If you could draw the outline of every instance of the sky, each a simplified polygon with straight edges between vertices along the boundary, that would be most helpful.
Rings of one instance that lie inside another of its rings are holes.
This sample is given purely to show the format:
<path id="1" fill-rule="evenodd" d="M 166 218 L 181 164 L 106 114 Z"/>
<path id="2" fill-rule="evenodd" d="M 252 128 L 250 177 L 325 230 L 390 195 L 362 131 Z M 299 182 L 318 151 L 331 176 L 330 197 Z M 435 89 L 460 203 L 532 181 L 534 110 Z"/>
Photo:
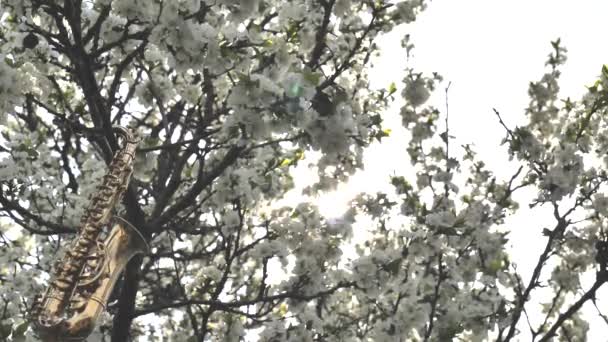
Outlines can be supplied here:
<path id="1" fill-rule="evenodd" d="M 506 177 L 512 172 L 506 157 L 506 148 L 499 145 L 505 133 L 491 108 L 496 108 L 510 128 L 525 122 L 524 110 L 529 100 L 527 92 L 529 81 L 536 81 L 543 75 L 548 54 L 552 51 L 550 42 L 559 38 L 568 50 L 568 61 L 561 69 L 561 98 L 579 99 L 586 90 L 599 76 L 603 64 L 608 64 L 608 45 L 606 41 L 605 15 L 608 11 L 608 1 L 518 0 L 503 1 L 491 0 L 434 0 L 415 22 L 404 26 L 379 40 L 382 56 L 374 60 L 374 68 L 370 78 L 372 88 L 386 88 L 394 81 L 400 91 L 403 70 L 408 65 L 426 73 L 437 72 L 451 83 L 448 94 L 451 135 L 456 136 L 455 144 L 472 143 L 479 156 L 496 175 Z M 392 129 L 391 136 L 380 144 L 373 145 L 365 154 L 366 169 L 351 177 L 351 181 L 338 187 L 337 191 L 317 198 L 321 212 L 328 217 L 337 217 L 347 210 L 349 200 L 360 192 L 374 193 L 388 188 L 388 175 L 407 173 L 409 163 L 405 148 L 407 143 L 398 113 L 402 102 L 397 100 L 384 115 L 384 126 Z M 541 234 L 544 219 L 551 219 L 547 208 L 526 209 L 525 203 L 517 215 L 506 222 L 513 229 L 510 238 L 512 259 L 527 282 L 540 252 L 538 247 L 545 243 Z M 604 340 L 608 327 L 596 319 L 590 319 L 591 329 L 589 335 L 591 341 Z M 412 58 L 406 62 L 405 53 L 400 46 L 400 40 L 406 32 L 415 46 Z M 309 183 L 312 177 L 303 165 L 296 172 L 296 185 Z M 439 88 L 433 99 L 436 108 L 445 109 L 445 91 Z M 608 302 L 608 290 L 599 290 L 598 297 L 604 297 L 604 308 Z M 586 305 L 583 312 L 597 317 L 594 308 Z"/>
<path id="2" fill-rule="evenodd" d="M 392 81 L 400 88 L 406 64 L 426 73 L 436 71 L 451 83 L 449 90 L 450 131 L 458 143 L 474 143 L 477 153 L 500 173 L 503 160 L 494 160 L 504 132 L 491 108 L 496 108 L 510 127 L 525 123 L 524 110 L 528 102 L 528 83 L 539 79 L 546 70 L 544 65 L 551 50 L 551 41 L 560 38 L 568 51 L 568 60 L 562 71 L 560 87 L 563 97 L 579 98 L 598 77 L 603 64 L 608 62 L 608 44 L 605 43 L 603 17 L 608 11 L 608 1 L 578 1 L 579 7 L 571 7 L 572 1 L 550 0 L 515 0 L 507 1 L 485 0 L 434 0 L 413 24 L 403 26 L 379 40 L 383 56 L 376 58 L 370 78 L 372 88 L 387 88 Z M 327 197 L 330 204 L 341 198 L 343 203 L 359 191 L 381 188 L 385 179 L 383 175 L 409 166 L 404 149 L 407 142 L 399 133 L 400 121 L 398 114 L 402 102 L 398 99 L 383 116 L 385 125 L 394 131 L 384 144 L 372 146 L 366 155 L 367 168 L 339 191 Z M 406 62 L 405 53 L 400 46 L 400 38 L 408 32 L 414 45 L 413 58 Z M 443 88 L 435 93 L 436 106 L 443 110 L 446 102 Z M 396 156 L 403 155 L 402 160 L 391 160 L 391 165 L 386 164 L 386 155 Z M 309 176 L 302 166 L 300 179 L 308 180 Z M 334 209 L 335 215 L 346 207 Z M 377 182 L 369 181 L 371 174 Z"/>

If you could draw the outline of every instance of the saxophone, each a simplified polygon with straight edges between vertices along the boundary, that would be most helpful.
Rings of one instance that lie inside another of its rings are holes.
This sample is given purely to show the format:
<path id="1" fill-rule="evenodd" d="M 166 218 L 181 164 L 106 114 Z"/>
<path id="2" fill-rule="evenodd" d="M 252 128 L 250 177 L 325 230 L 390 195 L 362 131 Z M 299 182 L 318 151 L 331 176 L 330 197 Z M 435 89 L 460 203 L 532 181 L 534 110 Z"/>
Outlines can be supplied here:
<path id="1" fill-rule="evenodd" d="M 91 333 L 100 314 L 104 311 L 113 288 L 129 260 L 135 255 L 147 253 L 148 247 L 144 238 L 134 227 L 125 220 L 113 214 L 113 210 L 126 190 L 132 173 L 134 156 L 138 141 L 132 133 L 123 127 L 115 126 L 113 129 L 121 139 L 121 146 L 114 156 L 109 166 L 109 171 L 103 178 L 81 220 L 79 232 L 61 258 L 56 261 L 50 281 L 44 293 L 36 296 L 30 314 L 35 333 L 45 342 L 69 341 L 82 341 Z M 106 226 L 111 226 L 111 230 L 107 231 Z"/>

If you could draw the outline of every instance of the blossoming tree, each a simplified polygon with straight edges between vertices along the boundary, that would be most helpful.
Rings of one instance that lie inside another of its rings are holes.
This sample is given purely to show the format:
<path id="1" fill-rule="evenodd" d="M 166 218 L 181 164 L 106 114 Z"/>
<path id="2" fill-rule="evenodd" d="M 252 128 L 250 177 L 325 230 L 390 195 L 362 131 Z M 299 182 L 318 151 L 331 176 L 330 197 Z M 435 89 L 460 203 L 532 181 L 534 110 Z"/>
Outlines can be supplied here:
<path id="1" fill-rule="evenodd" d="M 39 291 L 57 251 L 75 233 L 86 202 L 117 146 L 111 127 L 115 124 L 129 125 L 143 137 L 135 167 L 136 171 L 124 200 L 124 216 L 143 232 L 153 248 L 150 255 L 132 261 L 108 310 L 115 317 L 101 326 L 99 333 L 121 342 L 129 336 L 146 336 L 159 327 L 174 340 L 217 338 L 221 340 L 239 337 L 244 330 L 268 325 L 288 299 L 304 303 L 327 297 L 353 283 L 338 275 L 325 276 L 323 272 L 337 269 L 337 242 L 345 232 L 327 233 L 320 217 L 310 210 L 272 212 L 264 215 L 257 211 L 292 187 L 289 171 L 307 149 L 322 150 L 323 156 L 317 166 L 325 187 L 345 177 L 361 165 L 361 149 L 373 139 L 382 137 L 380 113 L 388 99 L 366 89 L 368 57 L 377 51 L 373 38 L 401 23 L 411 22 L 424 6 L 422 1 L 402 2 L 396 5 L 383 1 L 115 1 L 18 1 L 2 1 L 0 63 L 3 136 L 0 201 L 4 217 L 2 232 L 2 337 L 29 336 L 28 324 L 24 322 L 33 293 Z M 272 263 L 274 257 L 286 263 L 289 256 L 298 264 L 284 283 L 272 284 L 269 276 L 287 265 Z M 137 318 L 153 313 L 157 325 L 147 325 Z"/>
<path id="2" fill-rule="evenodd" d="M 404 336 L 403 340 L 436 340 L 509 341 L 520 338 L 523 330 L 525 340 L 550 341 L 557 337 L 561 341 L 585 341 L 589 327 L 588 318 L 580 315 L 583 304 L 595 305 L 597 292 L 608 279 L 606 268 L 608 242 L 604 226 L 606 217 L 605 181 L 605 118 L 608 78 L 608 68 L 603 67 L 601 77 L 580 101 L 559 100 L 559 66 L 566 61 L 566 51 L 557 40 L 546 64 L 550 70 L 539 81 L 530 83 L 526 125 L 510 128 L 496 109 L 497 121 L 504 127 L 508 156 L 514 165 L 511 177 L 500 181 L 477 156 L 469 144 L 457 149 L 450 145 L 447 105 L 444 112 L 425 104 L 440 77 L 427 77 L 409 70 L 404 81 L 406 87 L 402 93 L 406 101 L 400 112 L 403 124 L 412 134 L 407 149 L 416 177 L 410 180 L 403 176 L 390 177 L 396 192 L 361 195 L 355 202 L 356 207 L 374 218 L 378 225 L 369 232 L 375 237 L 357 249 L 361 257 L 353 262 L 352 271 L 358 276 L 354 293 L 359 303 L 366 302 L 374 339 L 388 341 Z M 525 203 L 531 208 L 547 207 L 553 212 L 541 234 L 529 238 L 539 240 L 538 258 L 530 263 L 534 266 L 530 277 L 524 278 L 510 258 L 507 243 L 510 231 L 519 228 L 506 226 L 505 222 L 521 205 L 513 197 L 522 190 L 535 195 Z M 583 275 L 594 280 L 589 284 L 582 284 Z M 405 222 L 394 222 L 396 217 L 406 218 Z M 596 305 L 601 320 L 606 317 Z"/>
<path id="3" fill-rule="evenodd" d="M 608 69 L 581 101 L 558 102 L 558 67 L 566 58 L 557 41 L 549 61 L 550 72 L 530 86 L 529 124 L 520 128 L 504 125 L 510 155 L 520 164 L 510 179 L 498 180 L 467 146 L 457 159 L 448 131 L 438 129 L 445 114 L 424 104 L 442 79 L 408 70 L 404 83 L 403 125 L 412 133 L 408 151 L 418 178 L 392 177 L 395 193 L 362 194 L 342 221 L 326 221 L 310 203 L 269 210 L 294 185 L 289 171 L 310 149 L 322 152 L 315 166 L 320 178 L 313 191 L 327 190 L 362 167 L 362 151 L 371 141 L 385 137 L 380 114 L 396 93 L 395 86 L 383 91 L 368 90 L 367 72 L 371 55 L 378 52 L 373 39 L 400 24 L 412 22 L 425 5 L 423 0 L 400 1 L 294 0 L 143 1 L 139 0 L 57 1 L 5 0 L 0 11 L 0 121 L 2 125 L 0 211 L 0 338 L 35 341 L 27 319 L 33 295 L 42 289 L 57 253 L 76 232 L 87 201 L 118 145 L 110 127 L 116 124 L 131 126 L 143 139 L 136 157 L 135 172 L 119 212 L 143 233 L 151 246 L 151 253 L 131 260 L 92 339 L 117 341 L 166 339 L 172 341 L 238 341 L 245 338 L 264 341 L 369 341 L 514 339 L 519 334 L 533 294 L 541 287 L 550 286 L 553 300 L 542 304 L 543 321 L 528 328 L 536 339 L 583 340 L 587 326 L 578 311 L 587 302 L 594 303 L 597 290 L 607 281 L 608 243 L 604 230 L 606 196 L 601 195 L 607 177 L 597 160 L 608 148 L 602 114 L 606 109 Z M 523 188 L 537 189 L 538 195 L 530 205 L 553 207 L 555 226 L 545 230 L 538 262 L 531 279 L 523 279 L 511 264 L 505 247 L 509 231 L 500 224 L 519 206 L 512 196 Z M 356 257 L 346 261 L 341 251 L 353 235 L 351 226 L 358 215 L 369 215 L 378 225 L 370 228 L 365 242 L 354 246 Z M 595 269 L 595 283 L 581 290 L 580 274 Z"/>

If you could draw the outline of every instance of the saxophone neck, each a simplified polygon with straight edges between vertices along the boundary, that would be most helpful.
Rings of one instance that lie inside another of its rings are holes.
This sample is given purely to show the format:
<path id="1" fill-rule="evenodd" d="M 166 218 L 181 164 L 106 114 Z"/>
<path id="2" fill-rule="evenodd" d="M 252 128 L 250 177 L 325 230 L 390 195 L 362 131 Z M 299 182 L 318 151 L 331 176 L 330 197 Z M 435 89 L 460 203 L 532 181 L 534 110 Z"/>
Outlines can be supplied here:
<path id="1" fill-rule="evenodd" d="M 131 157 L 134 157 L 135 150 L 141 139 L 132 131 L 126 128 L 119 126 L 114 126 L 113 129 L 121 139 L 122 146 L 120 146 L 120 152 L 131 155 Z"/>

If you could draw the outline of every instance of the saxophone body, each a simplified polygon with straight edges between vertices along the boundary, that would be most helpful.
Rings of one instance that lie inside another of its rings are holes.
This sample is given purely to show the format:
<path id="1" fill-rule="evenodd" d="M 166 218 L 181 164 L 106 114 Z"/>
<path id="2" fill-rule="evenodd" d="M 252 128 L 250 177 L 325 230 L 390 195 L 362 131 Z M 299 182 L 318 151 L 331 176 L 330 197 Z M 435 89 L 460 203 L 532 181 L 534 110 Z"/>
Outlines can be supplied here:
<path id="1" fill-rule="evenodd" d="M 122 141 L 122 145 L 111 161 L 108 171 L 93 197 L 80 222 L 80 230 L 62 257 L 55 263 L 49 284 L 44 293 L 35 299 L 31 314 L 34 331 L 44 342 L 67 341 L 82 341 L 91 333 L 100 314 L 104 311 L 113 288 L 129 260 L 135 255 L 146 253 L 148 249 L 146 241 L 134 227 L 122 218 L 113 215 L 114 208 L 119 202 L 127 188 L 132 172 L 132 166 L 138 141 L 126 128 L 114 127 Z"/>

